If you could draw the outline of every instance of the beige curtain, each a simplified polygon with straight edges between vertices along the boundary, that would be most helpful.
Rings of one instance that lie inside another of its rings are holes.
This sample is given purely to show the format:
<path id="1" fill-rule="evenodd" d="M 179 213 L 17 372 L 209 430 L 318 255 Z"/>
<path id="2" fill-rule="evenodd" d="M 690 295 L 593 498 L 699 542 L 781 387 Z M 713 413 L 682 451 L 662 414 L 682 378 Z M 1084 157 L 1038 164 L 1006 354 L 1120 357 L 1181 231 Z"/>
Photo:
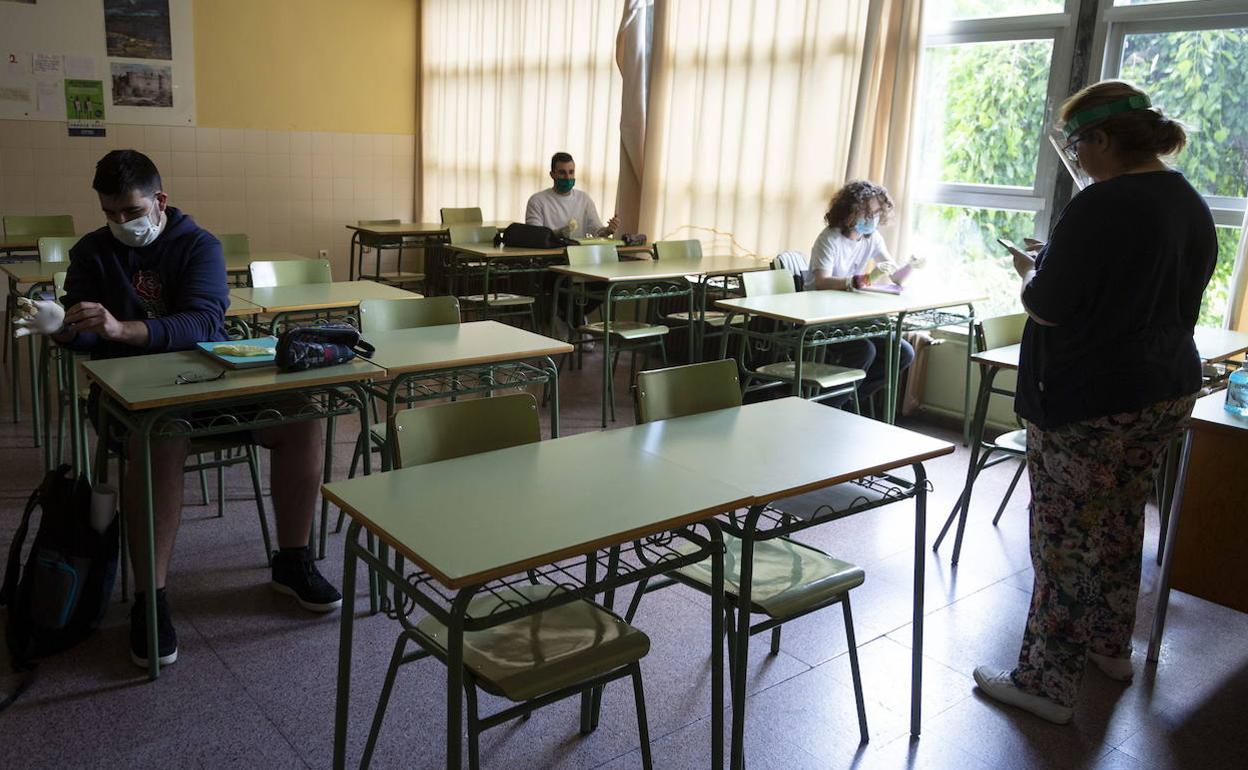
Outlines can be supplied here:
<path id="1" fill-rule="evenodd" d="M 884 236 L 898 257 L 906 253 L 907 219 L 911 187 L 909 155 L 918 83 L 919 56 L 922 49 L 922 0 L 871 0 L 877 23 L 869 25 L 867 47 L 873 51 L 865 77 L 861 80 L 854 138 L 846 169 L 845 179 L 865 178 L 883 184 L 890 192 L 897 206 L 890 224 L 883 229 Z"/>
<path id="2" fill-rule="evenodd" d="M 615 63 L 615 41 L 624 1 L 586 2 L 582 0 L 422 0 L 421 117 L 421 219 L 437 222 L 440 207 L 480 206 L 486 219 L 522 220 L 528 196 L 549 185 L 549 157 L 556 151 L 569 151 L 577 160 L 577 185 L 592 196 L 604 221 L 614 213 L 620 150 L 619 134 L 621 82 Z"/>
<path id="3" fill-rule="evenodd" d="M 770 258 L 787 247 L 808 251 L 822 226 L 822 216 L 831 194 L 844 179 L 868 2 L 862 0 L 657 0 L 655 5 L 654 44 L 639 227 L 652 238 L 701 238 L 708 253 L 752 253 Z"/>

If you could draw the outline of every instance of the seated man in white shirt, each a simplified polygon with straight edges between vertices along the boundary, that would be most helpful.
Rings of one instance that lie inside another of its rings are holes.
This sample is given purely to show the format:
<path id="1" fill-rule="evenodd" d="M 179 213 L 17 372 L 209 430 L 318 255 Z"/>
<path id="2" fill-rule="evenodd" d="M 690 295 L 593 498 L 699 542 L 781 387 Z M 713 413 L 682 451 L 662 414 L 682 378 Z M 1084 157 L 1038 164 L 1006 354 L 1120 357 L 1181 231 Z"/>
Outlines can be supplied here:
<path id="1" fill-rule="evenodd" d="M 544 226 L 565 237 L 576 239 L 609 236 L 617 230 L 619 225 L 618 217 L 612 217 L 604 227 L 594 203 L 586 192 L 574 189 L 576 167 L 574 159 L 568 152 L 555 152 L 551 159 L 550 175 L 553 181 L 553 186 L 533 194 L 526 205 L 525 224 Z M 584 307 L 584 313 L 590 313 L 600 305 L 598 300 L 588 300 Z M 605 283 L 593 282 L 587 286 L 591 292 L 605 291 Z M 556 308 L 561 318 L 565 316 L 565 307 L 561 304 Z M 547 291 L 553 286 L 553 275 L 548 273 L 550 280 Z"/>
<path id="2" fill-rule="evenodd" d="M 812 248 L 810 264 L 816 289 L 854 291 L 873 272 L 889 275 L 893 283 L 900 283 L 916 261 L 913 257 L 904 267 L 897 266 L 877 229 L 879 223 L 891 213 L 894 205 L 886 188 L 866 181 L 854 181 L 845 185 L 834 195 L 824 219 L 827 225 L 817 238 Z M 837 344 L 828 350 L 833 363 L 866 370 L 867 376 L 858 386 L 859 397 L 868 398 L 885 386 L 886 375 L 884 353 L 888 344 L 883 338 Z M 903 339 L 900 344 L 900 372 L 909 367 L 914 357 L 913 347 Z"/>
<path id="3" fill-rule="evenodd" d="M 544 226 L 569 238 L 578 239 L 610 235 L 618 229 L 619 219 L 613 216 L 604 227 L 591 196 L 583 191 L 574 189 L 576 168 L 574 158 L 567 152 L 557 152 L 551 158 L 550 175 L 553 181 L 552 187 L 533 194 L 526 205 L 525 224 Z"/>

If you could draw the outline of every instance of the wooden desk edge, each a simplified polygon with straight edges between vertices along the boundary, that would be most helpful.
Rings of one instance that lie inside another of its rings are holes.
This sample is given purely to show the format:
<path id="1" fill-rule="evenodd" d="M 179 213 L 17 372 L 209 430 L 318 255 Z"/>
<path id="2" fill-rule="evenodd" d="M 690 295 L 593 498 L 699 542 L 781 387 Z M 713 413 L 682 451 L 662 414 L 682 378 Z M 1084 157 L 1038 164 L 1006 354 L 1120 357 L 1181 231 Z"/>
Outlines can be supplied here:
<path id="1" fill-rule="evenodd" d="M 280 382 L 241 389 L 226 396 L 211 392 L 199 394 L 189 397 L 172 397 L 136 402 L 130 402 L 121 397 L 109 384 L 95 375 L 90 368 L 90 362 L 86 362 L 83 367 L 86 376 L 128 411 L 142 411 L 171 406 L 189 406 L 220 399 L 227 400 L 267 392 L 279 393 L 299 388 L 310 388 L 364 381 L 386 376 L 386 370 L 365 358 L 357 359 L 370 365 L 374 371 L 363 372 L 359 371 L 347 372 L 321 380 L 296 382 L 288 386 L 283 386 Z M 211 363 L 211 359 L 205 358 L 205 363 Z"/>
<path id="2" fill-rule="evenodd" d="M 637 528 L 605 538 L 571 546 L 536 557 L 454 579 L 450 578 L 435 568 L 408 547 L 399 543 L 379 528 L 366 516 L 350 505 L 325 485 L 321 485 L 322 494 L 372 533 L 438 580 L 445 588 L 460 589 L 484 584 L 492 580 L 581 555 L 592 551 L 696 523 L 750 504 L 752 498 L 748 497 L 681 516 L 650 526 Z"/>
<path id="3" fill-rule="evenodd" d="M 456 360 L 453 364 L 446 362 L 432 362 L 411 365 L 383 367 L 389 377 L 421 372 L 460 367 L 480 366 L 495 363 L 503 363 L 564 354 L 573 352 L 574 348 L 571 344 L 564 343 L 557 346 L 529 351 L 510 352 L 505 354 L 489 354 L 476 357 Z M 383 365 L 372 362 L 380 367 Z"/>

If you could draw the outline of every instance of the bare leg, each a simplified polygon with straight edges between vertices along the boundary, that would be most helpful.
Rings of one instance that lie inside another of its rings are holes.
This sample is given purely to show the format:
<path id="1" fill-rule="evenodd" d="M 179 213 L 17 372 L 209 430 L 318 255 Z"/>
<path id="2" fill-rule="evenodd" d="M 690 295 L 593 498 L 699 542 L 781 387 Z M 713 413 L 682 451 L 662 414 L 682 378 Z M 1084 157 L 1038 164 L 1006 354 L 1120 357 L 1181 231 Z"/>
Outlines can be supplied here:
<path id="1" fill-rule="evenodd" d="M 184 467 L 188 451 L 188 441 L 182 438 L 164 438 L 151 440 L 151 460 L 155 531 L 155 569 L 157 589 L 164 589 L 169 564 L 180 520 L 182 501 Z M 125 483 L 125 502 L 127 521 L 127 536 L 134 573 L 136 591 L 145 593 L 147 589 L 146 550 L 146 522 L 144 514 L 144 491 L 141 484 L 142 470 L 142 459 L 137 449 L 137 442 L 131 442 L 127 449 L 128 454 Z"/>
<path id="2" fill-rule="evenodd" d="M 322 427 L 319 421 L 307 421 L 258 430 L 254 433 L 260 445 L 271 450 L 271 488 L 279 548 L 293 548 L 307 545 L 315 510 L 316 499 L 322 476 L 323 460 Z"/>

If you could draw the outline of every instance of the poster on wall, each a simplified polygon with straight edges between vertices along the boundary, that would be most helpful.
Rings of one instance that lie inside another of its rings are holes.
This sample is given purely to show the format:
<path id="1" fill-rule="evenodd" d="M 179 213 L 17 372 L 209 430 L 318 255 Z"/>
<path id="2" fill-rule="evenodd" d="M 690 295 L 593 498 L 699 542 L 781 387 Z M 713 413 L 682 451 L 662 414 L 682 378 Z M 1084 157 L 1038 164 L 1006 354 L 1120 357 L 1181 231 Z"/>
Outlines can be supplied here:
<path id="1" fill-rule="evenodd" d="M 172 49 L 168 0 L 103 0 L 107 50 L 108 56 L 144 59 L 172 60 Z"/>
<path id="2" fill-rule="evenodd" d="M 171 108 L 173 104 L 172 83 L 172 67 L 165 65 L 152 65 L 133 63 L 111 62 L 112 102 L 116 106 L 157 107 Z"/>
<path id="3" fill-rule="evenodd" d="M 68 121 L 68 136 L 79 136 L 102 137 L 106 135 L 104 124 L 105 110 L 102 80 L 89 80 L 67 79 L 64 83 L 66 110 Z"/>

